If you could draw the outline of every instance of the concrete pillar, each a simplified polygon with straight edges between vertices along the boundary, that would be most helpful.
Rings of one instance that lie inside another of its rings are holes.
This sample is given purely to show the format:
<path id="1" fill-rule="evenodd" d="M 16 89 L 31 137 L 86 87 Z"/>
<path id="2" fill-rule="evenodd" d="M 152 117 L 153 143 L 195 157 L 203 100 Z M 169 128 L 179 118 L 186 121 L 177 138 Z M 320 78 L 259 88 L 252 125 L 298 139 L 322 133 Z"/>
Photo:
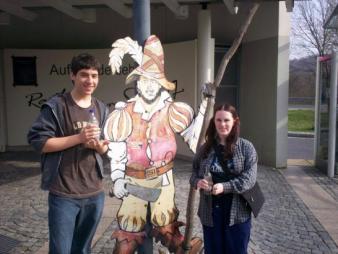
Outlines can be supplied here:
<path id="1" fill-rule="evenodd" d="M 211 17 L 210 10 L 203 9 L 198 12 L 198 23 L 197 46 L 198 50 L 197 55 L 197 104 L 198 105 L 200 101 L 201 87 L 207 82 L 212 82 L 214 79 L 214 41 L 211 37 Z"/>
<path id="2" fill-rule="evenodd" d="M 288 93 L 289 61 L 289 34 L 290 28 L 289 15 L 286 11 L 285 2 L 262 2 L 248 30 L 241 47 L 240 94 L 240 103 L 241 131 L 242 136 L 252 141 L 258 153 L 260 163 L 273 167 L 282 168 L 287 166 L 288 138 L 287 131 L 288 133 Z"/>
<path id="3" fill-rule="evenodd" d="M 336 161 L 335 163 L 336 147 L 336 123 L 337 119 L 336 115 L 337 109 L 336 110 L 337 102 L 337 69 L 338 63 L 337 65 L 338 59 L 337 54 L 338 53 L 334 52 L 331 59 L 331 72 L 330 89 L 330 93 L 329 116 L 329 137 L 328 142 L 329 140 L 328 149 L 328 169 L 327 173 L 328 177 L 334 177 L 335 171 L 335 167 Z"/>
<path id="4" fill-rule="evenodd" d="M 150 0 L 133 0 L 133 27 L 134 39 L 137 40 L 139 45 L 143 46 L 146 39 L 150 36 L 151 25 L 150 4 Z M 152 229 L 152 226 L 150 220 L 150 206 L 148 206 L 147 217 L 147 222 L 145 228 L 145 230 L 148 234 L 142 245 L 138 249 L 138 253 L 143 254 L 149 254 L 153 253 L 153 237 L 149 236 Z"/>
<path id="5" fill-rule="evenodd" d="M 290 16 L 286 9 L 285 2 L 279 2 L 278 5 L 279 14 L 278 17 L 278 35 L 277 68 L 277 78 L 276 101 L 276 150 L 275 154 L 276 158 L 276 168 L 283 168 L 287 167 L 288 151 L 288 105 L 289 77 L 289 66 L 290 28 Z"/>
<path id="6" fill-rule="evenodd" d="M 143 45 L 145 40 L 150 36 L 151 26 L 150 2 L 150 0 L 134 0 L 133 3 L 133 27 L 134 39 L 138 41 L 139 45 Z"/>
<path id="7" fill-rule="evenodd" d="M 317 57 L 316 66 L 316 74 L 315 95 L 315 112 L 314 141 L 314 153 L 315 165 L 318 166 L 319 156 L 320 135 L 320 123 L 321 115 L 320 117 L 321 109 L 321 92 L 322 94 L 321 87 L 321 77 L 322 73 L 321 70 L 320 57 Z"/>
<path id="8" fill-rule="evenodd" d="M 4 65 L 3 61 L 4 57 L 3 50 L 0 50 L 0 152 L 4 152 L 6 151 L 7 141 L 7 128 L 6 115 L 5 90 L 4 71 Z"/>

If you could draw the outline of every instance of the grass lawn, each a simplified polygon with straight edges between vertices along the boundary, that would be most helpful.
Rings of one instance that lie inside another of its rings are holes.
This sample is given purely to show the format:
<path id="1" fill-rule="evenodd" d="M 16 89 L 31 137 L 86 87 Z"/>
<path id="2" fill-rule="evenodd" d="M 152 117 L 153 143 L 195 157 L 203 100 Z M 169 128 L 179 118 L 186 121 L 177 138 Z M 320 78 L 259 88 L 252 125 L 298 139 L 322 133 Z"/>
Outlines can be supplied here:
<path id="1" fill-rule="evenodd" d="M 312 110 L 289 110 L 288 113 L 288 129 L 289 131 L 300 132 L 313 132 L 314 130 L 314 111 Z"/>

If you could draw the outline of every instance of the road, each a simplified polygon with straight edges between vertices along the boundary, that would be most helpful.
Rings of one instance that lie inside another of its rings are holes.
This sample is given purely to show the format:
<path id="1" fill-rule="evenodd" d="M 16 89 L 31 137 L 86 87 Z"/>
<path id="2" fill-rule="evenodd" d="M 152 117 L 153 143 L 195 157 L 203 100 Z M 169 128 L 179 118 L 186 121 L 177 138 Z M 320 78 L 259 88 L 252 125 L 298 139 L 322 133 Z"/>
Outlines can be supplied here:
<path id="1" fill-rule="evenodd" d="M 314 146 L 314 138 L 305 137 L 289 137 L 288 140 L 288 159 L 298 159 L 313 160 Z"/>

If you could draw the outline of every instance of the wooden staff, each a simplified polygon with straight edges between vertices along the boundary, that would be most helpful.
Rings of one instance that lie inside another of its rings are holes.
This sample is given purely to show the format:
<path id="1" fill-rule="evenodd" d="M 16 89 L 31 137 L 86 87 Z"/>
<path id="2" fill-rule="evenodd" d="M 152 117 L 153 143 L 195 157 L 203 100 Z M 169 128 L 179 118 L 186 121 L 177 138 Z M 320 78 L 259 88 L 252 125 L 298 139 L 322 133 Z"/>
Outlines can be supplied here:
<path id="1" fill-rule="evenodd" d="M 210 83 L 212 92 L 210 97 L 207 100 L 207 105 L 203 123 L 201 133 L 198 142 L 197 149 L 204 143 L 206 130 L 212 117 L 213 113 L 213 109 L 215 102 L 216 90 L 219 86 L 222 79 L 227 66 L 233 56 L 237 50 L 260 4 L 256 2 L 253 4 L 245 21 L 242 25 L 237 36 L 232 45 L 226 53 L 223 58 L 220 66 L 218 70 L 216 78 L 214 83 Z M 186 223 L 185 236 L 183 244 L 183 248 L 186 254 L 188 254 L 190 250 L 190 243 L 193 226 L 194 204 L 196 192 L 196 188 L 190 187 L 187 206 L 186 213 Z"/>

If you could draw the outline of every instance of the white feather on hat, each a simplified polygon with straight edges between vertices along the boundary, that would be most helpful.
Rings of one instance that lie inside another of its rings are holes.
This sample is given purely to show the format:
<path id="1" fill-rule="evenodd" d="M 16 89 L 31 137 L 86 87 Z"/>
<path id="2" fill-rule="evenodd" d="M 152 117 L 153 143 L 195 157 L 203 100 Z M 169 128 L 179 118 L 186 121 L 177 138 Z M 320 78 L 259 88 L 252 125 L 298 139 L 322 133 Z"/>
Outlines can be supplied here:
<path id="1" fill-rule="evenodd" d="M 111 67 L 113 74 L 120 72 L 120 66 L 122 65 L 122 61 L 125 54 L 130 54 L 133 59 L 140 65 L 128 75 L 126 79 L 126 84 L 130 83 L 137 80 L 141 76 L 156 80 L 163 87 L 168 90 L 175 90 L 175 84 L 167 80 L 165 76 L 164 69 L 164 54 L 162 46 L 160 41 L 158 37 L 154 35 L 150 35 L 147 39 L 144 46 L 143 55 L 142 54 L 142 48 L 138 45 L 137 41 L 133 41 L 130 37 L 126 37 L 122 39 L 119 39 L 112 44 L 113 49 L 111 51 L 109 55 L 110 59 L 109 64 Z"/>

